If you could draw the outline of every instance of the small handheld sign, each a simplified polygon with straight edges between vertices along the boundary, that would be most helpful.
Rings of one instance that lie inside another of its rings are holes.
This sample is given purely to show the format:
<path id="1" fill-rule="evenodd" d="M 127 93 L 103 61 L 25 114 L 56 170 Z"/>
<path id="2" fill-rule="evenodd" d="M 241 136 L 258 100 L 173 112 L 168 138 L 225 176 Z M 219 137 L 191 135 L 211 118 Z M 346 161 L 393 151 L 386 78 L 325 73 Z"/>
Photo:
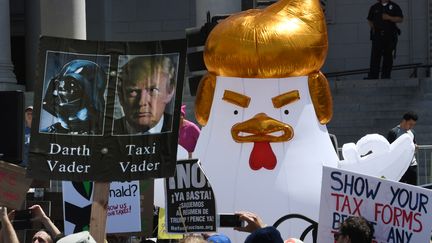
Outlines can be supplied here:
<path id="1" fill-rule="evenodd" d="M 172 177 L 166 179 L 166 191 L 167 195 L 166 206 L 166 224 L 167 232 L 174 233 L 207 232 L 212 232 L 216 231 L 216 216 L 215 201 L 213 191 L 197 160 L 179 160 L 177 164 L 176 174 Z"/>

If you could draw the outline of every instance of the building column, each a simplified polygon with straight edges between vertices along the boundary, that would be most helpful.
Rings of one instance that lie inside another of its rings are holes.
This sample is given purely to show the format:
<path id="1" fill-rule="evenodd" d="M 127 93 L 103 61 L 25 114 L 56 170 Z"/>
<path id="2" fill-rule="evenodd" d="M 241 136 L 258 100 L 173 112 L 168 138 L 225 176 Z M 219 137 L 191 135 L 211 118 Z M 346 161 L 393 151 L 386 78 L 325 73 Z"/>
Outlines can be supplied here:
<path id="1" fill-rule="evenodd" d="M 207 19 L 206 15 L 209 10 L 211 15 L 210 16 L 236 13 L 241 11 L 241 0 L 196 0 L 196 26 L 201 26 L 205 23 Z"/>
<path id="2" fill-rule="evenodd" d="M 11 38 L 10 27 L 10 15 L 9 0 L 0 0 L 0 90 L 4 91 L 5 90 L 11 90 L 22 89 L 22 86 L 17 84 L 17 81 L 14 73 L 13 72 L 13 65 L 11 59 L 11 47 L 10 42 Z"/>
<path id="3" fill-rule="evenodd" d="M 40 13 L 40 0 L 26 0 L 25 5 L 25 17 L 26 15 L 25 24 L 25 30 L 26 28 L 25 37 L 26 59 L 25 61 L 26 65 L 26 87 L 28 91 L 33 91 L 34 87 L 36 71 L 36 66 L 38 47 L 38 41 L 41 34 Z"/>
<path id="4" fill-rule="evenodd" d="M 47 36 L 62 37 L 66 38 L 81 39 L 86 40 L 86 17 L 85 0 L 40 0 L 41 20 L 41 34 Z"/>
<path id="5" fill-rule="evenodd" d="M 28 80 L 27 85 L 28 90 L 34 90 L 37 57 L 39 41 L 39 36 L 49 36 L 86 40 L 86 15 L 85 0 L 26 0 L 26 15 L 28 18 L 27 22 L 26 49 L 27 56 L 26 61 L 26 76 Z"/>
<path id="6" fill-rule="evenodd" d="M 26 29 L 28 30 L 26 33 L 26 76 L 28 80 L 27 85 L 27 90 L 34 91 L 34 86 L 36 75 L 36 71 L 39 41 L 39 36 L 48 36 L 66 38 L 79 39 L 86 40 L 86 15 L 85 0 L 26 0 L 26 16 L 28 17 Z M 56 192 L 61 191 L 61 181 L 50 180 L 50 191 Z M 28 92 L 25 97 L 33 97 L 33 92 Z"/>

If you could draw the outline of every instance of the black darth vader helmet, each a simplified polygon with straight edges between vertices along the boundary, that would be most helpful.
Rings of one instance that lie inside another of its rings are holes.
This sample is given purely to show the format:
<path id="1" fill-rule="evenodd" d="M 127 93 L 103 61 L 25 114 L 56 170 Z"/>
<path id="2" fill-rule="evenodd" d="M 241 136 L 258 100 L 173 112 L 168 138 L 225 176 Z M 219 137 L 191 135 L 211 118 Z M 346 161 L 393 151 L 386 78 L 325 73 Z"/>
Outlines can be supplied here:
<path id="1" fill-rule="evenodd" d="M 104 93 L 105 91 L 105 82 L 106 76 L 100 66 L 92 61 L 77 59 L 64 65 L 58 75 L 51 79 L 44 97 L 43 104 L 43 108 L 54 116 L 55 116 L 65 121 L 72 120 L 72 117 L 79 117 L 80 120 L 88 120 L 92 116 L 103 113 L 105 105 Z"/>

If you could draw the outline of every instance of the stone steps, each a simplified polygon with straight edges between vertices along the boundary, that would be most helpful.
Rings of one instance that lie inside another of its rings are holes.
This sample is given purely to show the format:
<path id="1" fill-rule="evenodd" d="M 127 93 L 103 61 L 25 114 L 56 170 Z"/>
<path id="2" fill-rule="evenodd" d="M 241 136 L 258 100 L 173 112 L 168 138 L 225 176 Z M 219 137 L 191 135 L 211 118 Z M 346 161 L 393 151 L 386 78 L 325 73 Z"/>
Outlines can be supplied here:
<path id="1" fill-rule="evenodd" d="M 350 142 L 355 142 L 366 134 L 375 133 L 381 134 L 385 136 L 390 129 L 399 123 L 403 114 L 409 110 L 413 110 L 417 112 L 419 116 L 419 120 L 416 127 L 417 137 L 418 144 L 432 144 L 432 79 L 415 79 L 366 80 L 329 80 L 334 102 L 333 117 L 332 121 L 327 126 L 329 131 L 337 136 L 339 145 Z M 187 118 L 195 122 L 194 111 L 194 103 L 195 97 L 190 96 L 189 85 L 185 82 L 183 94 L 183 103 L 187 105 Z"/>
<path id="2" fill-rule="evenodd" d="M 330 86 L 333 88 L 339 88 L 356 87 L 363 88 L 374 87 L 372 88 L 381 87 L 418 87 L 420 82 L 420 79 L 416 78 L 411 78 L 413 79 L 395 79 L 373 80 L 329 80 Z"/>
<path id="3" fill-rule="evenodd" d="M 419 114 L 419 120 L 415 129 L 417 133 L 417 140 L 419 144 L 432 144 L 432 81 L 429 79 L 391 79 L 389 80 L 341 80 L 337 81 L 333 80 L 329 81 L 332 92 L 334 104 L 334 113 L 332 121 L 328 125 L 329 131 L 337 136 L 340 145 L 349 142 L 355 142 L 364 135 L 372 133 L 378 133 L 385 136 L 389 130 L 400 122 L 402 114 L 411 109 Z"/>

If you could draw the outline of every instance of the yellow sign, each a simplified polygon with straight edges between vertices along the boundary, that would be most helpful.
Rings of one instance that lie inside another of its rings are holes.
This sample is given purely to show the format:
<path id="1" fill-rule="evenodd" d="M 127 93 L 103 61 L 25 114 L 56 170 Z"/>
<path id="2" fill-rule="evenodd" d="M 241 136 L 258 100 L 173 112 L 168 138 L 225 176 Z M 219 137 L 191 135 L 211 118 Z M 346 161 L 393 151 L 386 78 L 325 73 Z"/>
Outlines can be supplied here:
<path id="1" fill-rule="evenodd" d="M 173 234 L 167 233 L 167 231 L 165 225 L 165 218 L 166 220 L 165 209 L 163 208 L 159 208 L 158 227 L 158 239 L 181 239 L 183 238 L 183 234 Z"/>

